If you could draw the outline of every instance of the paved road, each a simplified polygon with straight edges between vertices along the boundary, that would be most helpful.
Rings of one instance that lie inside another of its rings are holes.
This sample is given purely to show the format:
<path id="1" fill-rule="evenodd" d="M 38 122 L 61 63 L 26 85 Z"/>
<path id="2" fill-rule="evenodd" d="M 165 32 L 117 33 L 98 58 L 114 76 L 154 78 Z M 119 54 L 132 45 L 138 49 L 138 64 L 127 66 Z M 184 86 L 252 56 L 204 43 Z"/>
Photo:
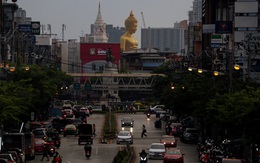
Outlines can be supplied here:
<path id="1" fill-rule="evenodd" d="M 61 146 L 58 150 L 62 157 L 63 161 L 63 163 L 85 163 L 86 161 L 90 163 L 104 163 L 104 161 L 108 163 L 112 162 L 113 158 L 116 156 L 119 147 L 115 144 L 99 144 L 101 136 L 101 132 L 104 120 L 104 115 L 94 114 L 88 118 L 88 123 L 92 123 L 91 124 L 95 123 L 96 125 L 96 132 L 97 136 L 94 138 L 94 142 L 92 146 L 92 155 L 90 159 L 88 161 L 86 157 L 85 158 L 84 149 L 84 144 L 78 145 L 77 142 L 77 137 L 73 136 L 74 135 L 69 135 L 66 137 L 61 136 Z M 28 163 L 40 163 L 41 155 L 37 155 L 35 159 L 36 160 L 28 161 Z M 45 158 L 43 162 L 47 162 L 47 158 L 46 160 Z"/>
<path id="2" fill-rule="evenodd" d="M 97 136 L 94 138 L 94 142 L 92 146 L 92 155 L 90 159 L 91 160 L 87 160 L 84 154 L 84 145 L 77 145 L 77 137 L 73 136 L 62 137 L 61 142 L 61 148 L 58 149 L 59 153 L 63 156 L 63 163 L 85 163 L 86 161 L 92 163 L 110 163 L 116 155 L 120 147 L 124 146 L 124 144 L 118 145 L 117 146 L 116 141 L 112 141 L 111 144 L 100 144 L 101 132 L 104 120 L 104 115 L 95 114 L 88 118 L 88 123 L 96 123 L 96 132 Z M 132 130 L 134 137 L 134 145 L 135 151 L 137 155 L 142 149 L 146 149 L 151 143 L 155 142 L 159 142 L 159 138 L 165 133 L 164 129 L 158 129 L 154 128 L 154 122 L 156 119 L 154 114 L 150 119 L 147 119 L 145 114 L 140 113 L 136 114 L 117 114 L 118 127 L 118 131 L 122 130 L 120 123 L 121 118 L 125 116 L 131 116 L 135 121 L 133 129 L 124 127 L 124 130 Z M 184 144 L 178 140 L 178 147 L 182 149 L 185 154 L 185 163 L 198 163 L 197 158 L 196 146 L 189 144 Z M 148 137 L 141 138 L 141 128 L 144 123 L 147 129 L 147 133 Z M 40 163 L 41 155 L 37 155 L 35 159 L 36 160 L 28 161 L 28 163 Z M 149 160 L 148 162 L 160 163 L 164 161 L 161 160 Z M 139 162 L 139 156 L 135 161 L 136 163 Z M 45 159 L 43 162 L 47 162 Z"/>
<path id="3" fill-rule="evenodd" d="M 148 148 L 150 144 L 155 142 L 159 142 L 160 137 L 165 134 L 165 129 L 164 131 L 165 124 L 162 125 L 162 129 L 157 129 L 154 127 L 154 123 L 156 119 L 155 115 L 154 114 L 149 118 L 151 119 L 147 119 L 146 115 L 142 113 L 137 113 L 139 114 L 118 114 L 117 119 L 118 117 L 118 121 L 119 131 L 120 129 L 120 121 L 124 116 L 128 116 L 134 119 L 135 123 L 133 128 L 122 128 L 125 130 L 131 130 L 133 133 L 134 137 L 134 141 L 133 145 L 135 148 L 136 155 L 138 156 L 138 153 L 143 149 L 147 150 L 147 146 Z M 181 149 L 184 154 L 185 152 L 184 161 L 186 163 L 199 163 L 197 156 L 196 145 L 190 144 L 185 144 L 180 141 L 178 137 L 178 142 L 177 147 Z M 147 137 L 141 138 L 141 134 L 142 128 L 141 130 L 143 123 L 146 127 L 147 131 Z M 159 163 L 164 162 L 161 160 L 149 160 L 149 162 Z M 135 161 L 136 163 L 139 162 L 139 156 Z"/>

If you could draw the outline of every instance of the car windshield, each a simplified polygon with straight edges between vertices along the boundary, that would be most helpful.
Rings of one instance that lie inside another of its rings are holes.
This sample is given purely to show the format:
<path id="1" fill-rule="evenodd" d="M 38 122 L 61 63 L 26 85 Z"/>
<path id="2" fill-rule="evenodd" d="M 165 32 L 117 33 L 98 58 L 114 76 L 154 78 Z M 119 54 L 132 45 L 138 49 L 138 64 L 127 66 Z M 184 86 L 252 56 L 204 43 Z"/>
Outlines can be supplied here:
<path id="1" fill-rule="evenodd" d="M 162 140 L 174 140 L 174 137 L 163 137 Z"/>
<path id="2" fill-rule="evenodd" d="M 127 117 L 123 118 L 123 121 L 131 121 L 131 118 L 130 117 Z"/>
<path id="3" fill-rule="evenodd" d="M 41 138 L 46 135 L 44 130 L 35 130 L 33 131 L 34 137 L 39 138 Z"/>
<path id="4" fill-rule="evenodd" d="M 151 149 L 165 149 L 164 145 L 151 145 Z"/>
<path id="5" fill-rule="evenodd" d="M 182 153 L 178 150 L 168 150 L 167 149 L 166 154 L 179 155 Z"/>
<path id="6" fill-rule="evenodd" d="M 130 133 L 128 132 L 121 132 L 120 131 L 119 136 L 130 136 Z"/>
<path id="7" fill-rule="evenodd" d="M 75 125 L 69 124 L 71 125 L 66 125 L 67 130 L 68 129 L 72 129 L 76 128 Z"/>

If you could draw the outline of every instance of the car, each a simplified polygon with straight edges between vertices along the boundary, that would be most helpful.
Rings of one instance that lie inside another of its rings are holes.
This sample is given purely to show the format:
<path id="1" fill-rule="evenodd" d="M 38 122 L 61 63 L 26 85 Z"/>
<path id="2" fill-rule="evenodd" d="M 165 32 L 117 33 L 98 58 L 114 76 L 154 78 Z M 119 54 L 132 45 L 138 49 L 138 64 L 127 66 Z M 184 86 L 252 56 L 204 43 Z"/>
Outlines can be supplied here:
<path id="1" fill-rule="evenodd" d="M 172 129 L 172 134 L 175 136 L 180 136 L 183 132 L 183 128 L 181 123 L 171 123 L 170 125 Z"/>
<path id="2" fill-rule="evenodd" d="M 146 148 L 148 149 L 148 158 L 151 159 L 163 159 L 164 155 L 166 148 L 165 150 L 165 145 L 162 143 L 153 143 L 149 146 L 151 147 Z"/>
<path id="3" fill-rule="evenodd" d="M 158 111 L 163 111 L 165 109 L 165 105 L 155 105 L 154 107 L 150 107 L 150 109 L 152 113 L 156 113 Z"/>
<path id="4" fill-rule="evenodd" d="M 184 155 L 179 148 L 167 148 L 163 158 L 163 162 L 166 163 L 184 163 Z"/>
<path id="5" fill-rule="evenodd" d="M 77 136 L 77 129 L 76 125 L 72 124 L 67 124 L 64 128 L 63 132 L 63 136 L 66 137 L 68 135 L 73 135 Z"/>
<path id="6" fill-rule="evenodd" d="M 182 142 L 186 142 L 197 143 L 199 139 L 199 130 L 196 128 L 186 128 L 180 138 Z"/>
<path id="7" fill-rule="evenodd" d="M 131 132 L 127 131 L 120 131 L 118 135 L 117 133 L 117 144 L 120 144 L 122 142 L 130 142 L 128 143 L 133 144 L 133 136 Z"/>
<path id="8" fill-rule="evenodd" d="M 22 159 L 19 153 L 18 153 L 14 150 L 10 150 L 10 151 L 7 149 L 5 149 L 1 151 L 1 154 L 11 154 L 16 163 L 22 163 Z"/>
<path id="9" fill-rule="evenodd" d="M 34 149 L 36 154 L 37 153 L 43 153 L 44 149 L 44 145 L 46 144 L 46 141 L 41 138 L 35 138 Z"/>
<path id="10" fill-rule="evenodd" d="M 37 128 L 32 131 L 34 135 L 34 138 L 44 138 L 48 137 L 47 134 L 47 129 L 45 128 Z"/>
<path id="11" fill-rule="evenodd" d="M 89 117 L 90 116 L 90 112 L 88 108 L 84 107 L 80 108 L 80 110 L 81 112 L 85 112 L 85 115 Z"/>
<path id="12" fill-rule="evenodd" d="M 8 163 L 8 159 L 2 158 L 0 158 L 0 163 Z"/>
<path id="13" fill-rule="evenodd" d="M 82 123 L 81 118 L 77 118 L 70 120 L 72 121 L 72 125 L 73 123 L 77 128 L 78 126 L 78 125 Z"/>
<path id="14" fill-rule="evenodd" d="M 102 108 L 100 104 L 95 104 L 91 106 L 92 110 L 95 111 L 102 111 Z"/>
<path id="15" fill-rule="evenodd" d="M 73 110 L 71 109 L 70 109 L 66 108 L 68 109 L 63 109 L 62 112 L 62 116 L 65 118 L 73 118 L 74 114 Z"/>
<path id="16" fill-rule="evenodd" d="M 162 143 L 166 146 L 164 147 L 177 147 L 177 140 L 174 136 L 168 135 L 163 135 L 160 139 L 160 143 Z"/>
<path id="17" fill-rule="evenodd" d="M 128 126 L 133 127 L 134 123 L 134 120 L 132 118 L 128 117 L 123 117 L 123 119 L 121 119 L 121 126 L 123 127 Z"/>
<path id="18" fill-rule="evenodd" d="M 0 158 L 7 159 L 8 163 L 17 163 L 13 157 L 12 154 L 8 153 L 1 153 L 0 156 Z"/>

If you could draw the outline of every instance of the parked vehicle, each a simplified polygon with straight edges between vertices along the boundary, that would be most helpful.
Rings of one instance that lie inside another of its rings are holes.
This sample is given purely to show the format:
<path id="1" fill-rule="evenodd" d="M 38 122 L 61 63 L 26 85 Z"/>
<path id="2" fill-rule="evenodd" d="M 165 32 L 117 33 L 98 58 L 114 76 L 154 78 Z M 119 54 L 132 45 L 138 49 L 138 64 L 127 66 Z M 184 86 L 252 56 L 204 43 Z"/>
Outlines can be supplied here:
<path id="1" fill-rule="evenodd" d="M 26 162 L 25 153 L 26 147 L 25 138 L 25 134 L 23 133 L 5 133 L 2 138 L 3 140 L 2 145 L 2 149 L 12 149 L 16 148 L 20 155 L 22 159 L 22 162 L 24 163 Z"/>
<path id="2" fill-rule="evenodd" d="M 130 142 L 128 143 L 133 144 L 133 136 L 131 132 L 127 131 L 120 131 L 118 135 L 117 133 L 117 144 L 120 144 L 122 142 Z"/>
<path id="3" fill-rule="evenodd" d="M 0 154 L 0 158 L 2 158 L 7 159 L 8 163 L 16 163 L 15 159 L 13 158 L 12 154 L 6 153 L 2 153 L 4 154 Z"/>
<path id="4" fill-rule="evenodd" d="M 186 128 L 182 135 L 180 137 L 182 142 L 187 142 L 198 143 L 199 137 L 199 130 L 196 128 Z"/>
<path id="5" fill-rule="evenodd" d="M 151 159 L 163 159 L 165 151 L 165 147 L 163 143 L 153 143 L 149 146 L 151 147 L 146 148 L 148 149 L 148 158 Z"/>
<path id="6" fill-rule="evenodd" d="M 16 163 L 22 163 L 22 159 L 20 155 L 17 151 L 13 150 L 3 150 L 2 149 L 1 154 L 11 154 L 13 158 Z"/>
<path id="7" fill-rule="evenodd" d="M 85 142 L 88 143 L 93 144 L 93 133 L 92 124 L 79 124 L 78 127 L 78 144 L 81 144 L 81 142 Z"/>

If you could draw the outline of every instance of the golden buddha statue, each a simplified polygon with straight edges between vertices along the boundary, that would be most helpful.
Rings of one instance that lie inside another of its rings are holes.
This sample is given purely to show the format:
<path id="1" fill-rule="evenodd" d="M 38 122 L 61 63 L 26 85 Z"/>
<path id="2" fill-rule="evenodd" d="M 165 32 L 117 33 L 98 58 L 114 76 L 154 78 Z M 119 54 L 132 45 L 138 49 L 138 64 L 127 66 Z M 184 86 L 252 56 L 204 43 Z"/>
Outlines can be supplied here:
<path id="1" fill-rule="evenodd" d="M 133 50 L 138 48 L 138 41 L 134 36 L 133 34 L 136 32 L 137 28 L 138 21 L 137 20 L 134 16 L 133 12 L 131 11 L 129 16 L 125 21 L 125 29 L 126 29 L 124 34 L 120 37 L 120 47 L 122 51 L 126 51 Z"/>

